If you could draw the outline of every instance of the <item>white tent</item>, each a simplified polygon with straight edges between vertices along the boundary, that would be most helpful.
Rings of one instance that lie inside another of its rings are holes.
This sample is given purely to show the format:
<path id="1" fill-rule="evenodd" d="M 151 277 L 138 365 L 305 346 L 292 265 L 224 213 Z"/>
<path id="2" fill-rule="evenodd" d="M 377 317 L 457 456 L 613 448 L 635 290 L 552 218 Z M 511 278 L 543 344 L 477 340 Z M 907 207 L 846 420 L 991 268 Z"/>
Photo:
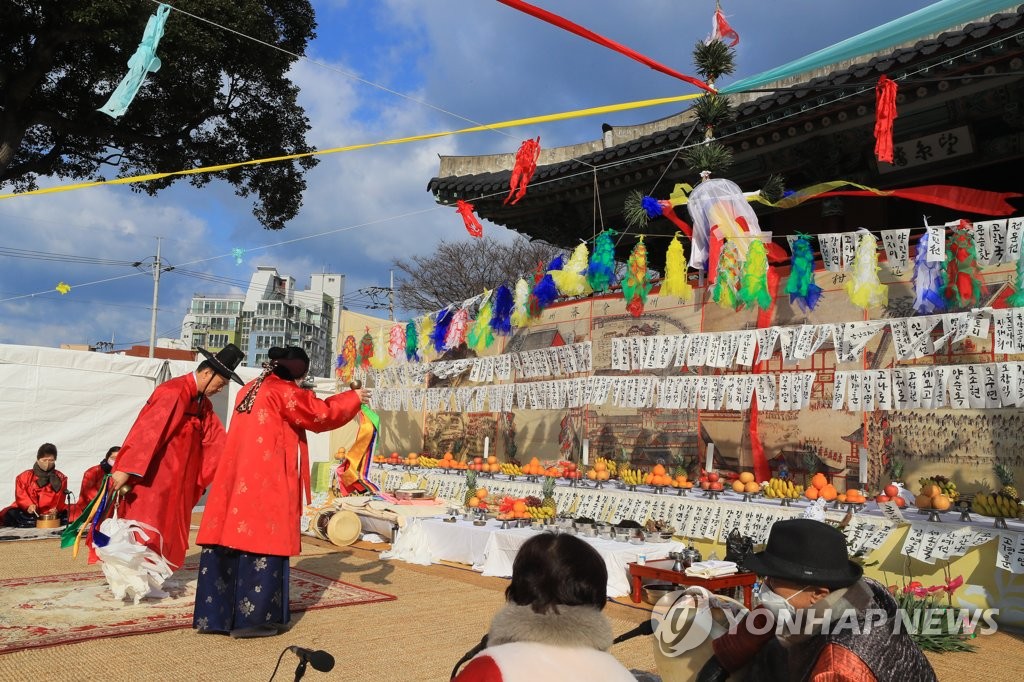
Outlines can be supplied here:
<path id="1" fill-rule="evenodd" d="M 38 447 L 46 441 L 55 444 L 58 450 L 57 468 L 68 476 L 70 489 L 77 496 L 84 471 L 99 462 L 110 446 L 121 444 L 139 412 L 156 386 L 170 378 L 193 371 L 199 363 L 142 358 L 49 348 L 0 344 L 0 505 L 0 509 L 14 500 L 14 478 L 33 465 Z M 214 408 L 227 426 L 230 409 L 240 386 L 232 382 L 228 389 L 213 398 Z M 329 449 L 329 434 L 309 434 L 311 459 L 325 459 Z M 240 367 L 237 371 L 244 382 L 258 375 L 258 369 Z"/>

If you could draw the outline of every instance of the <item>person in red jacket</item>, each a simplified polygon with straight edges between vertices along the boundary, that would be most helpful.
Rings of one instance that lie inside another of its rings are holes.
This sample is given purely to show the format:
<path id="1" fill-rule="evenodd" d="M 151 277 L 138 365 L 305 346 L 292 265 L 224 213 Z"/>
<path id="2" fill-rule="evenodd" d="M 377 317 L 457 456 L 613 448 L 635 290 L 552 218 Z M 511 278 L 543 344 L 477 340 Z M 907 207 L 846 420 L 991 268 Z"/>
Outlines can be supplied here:
<path id="1" fill-rule="evenodd" d="M 298 385 L 309 369 L 309 356 L 299 347 L 270 348 L 263 373 L 240 392 L 230 424 L 226 445 L 206 501 L 197 541 L 202 546 L 193 625 L 200 633 L 229 633 L 234 637 L 274 636 L 286 628 L 290 618 L 288 603 L 289 557 L 300 554 L 299 524 L 304 496 L 310 498 L 309 466 L 306 431 L 323 432 L 340 427 L 358 415 L 370 394 L 364 390 L 349 390 L 321 401 L 313 392 Z"/>
<path id="2" fill-rule="evenodd" d="M 56 512 L 62 524 L 67 524 L 68 514 L 66 496 L 68 488 L 66 476 L 55 468 L 57 453 L 56 445 L 45 443 L 38 448 L 35 466 L 19 474 L 15 481 L 16 497 L 14 504 L 0 512 L 0 516 L 6 526 L 35 527 L 36 517 L 47 513 Z"/>
<path id="3" fill-rule="evenodd" d="M 89 504 L 97 495 L 104 476 L 111 473 L 120 446 L 112 446 L 107 452 L 99 464 L 89 468 L 84 472 L 80 491 L 77 501 L 71 508 L 70 519 L 77 519 Z"/>
<path id="4" fill-rule="evenodd" d="M 157 387 L 138 416 L 122 445 L 111 474 L 111 486 L 114 491 L 130 482 L 119 516 L 156 528 L 145 543 L 176 569 L 182 565 L 187 550 L 192 511 L 212 478 L 227 436 L 221 421 L 213 410 L 209 398 L 224 388 L 229 380 L 243 383 L 234 371 L 244 357 L 244 353 L 231 343 L 214 355 L 203 349 L 198 349 L 206 358 L 193 373 L 174 378 Z"/>

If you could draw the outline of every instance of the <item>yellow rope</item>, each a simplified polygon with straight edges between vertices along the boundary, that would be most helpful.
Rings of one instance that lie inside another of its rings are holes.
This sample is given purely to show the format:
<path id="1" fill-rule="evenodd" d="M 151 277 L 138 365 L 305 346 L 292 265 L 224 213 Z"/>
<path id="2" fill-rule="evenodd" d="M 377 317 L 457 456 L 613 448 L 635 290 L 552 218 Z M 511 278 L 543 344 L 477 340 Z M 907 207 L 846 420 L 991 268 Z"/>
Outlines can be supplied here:
<path id="1" fill-rule="evenodd" d="M 181 176 L 217 172 L 245 166 L 294 160 L 301 158 L 354 151 L 379 146 L 394 145 L 433 139 L 453 135 L 558 121 L 680 102 L 697 98 L 699 93 L 679 96 L 637 101 L 519 119 L 469 127 L 457 130 L 424 134 L 376 142 L 365 143 L 295 154 L 236 162 L 176 171 L 155 173 L 107 180 L 60 185 L 25 192 L 0 195 L 0 199 L 8 199 L 17 197 L 57 193 L 105 185 L 118 185 L 145 182 L 175 176 Z"/>

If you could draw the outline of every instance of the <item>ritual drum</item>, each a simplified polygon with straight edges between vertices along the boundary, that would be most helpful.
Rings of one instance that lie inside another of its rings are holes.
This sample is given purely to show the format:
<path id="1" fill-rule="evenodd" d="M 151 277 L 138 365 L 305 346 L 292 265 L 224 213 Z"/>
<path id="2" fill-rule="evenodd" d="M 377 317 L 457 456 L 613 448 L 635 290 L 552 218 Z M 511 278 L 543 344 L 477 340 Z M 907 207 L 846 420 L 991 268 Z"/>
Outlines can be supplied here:
<path id="1" fill-rule="evenodd" d="M 651 616 L 657 629 L 652 637 L 657 670 L 663 682 L 688 682 L 697 678 L 698 673 L 706 662 L 713 656 L 712 641 L 727 632 L 730 622 L 725 612 L 731 612 L 733 622 L 747 611 L 743 604 L 732 599 L 715 594 L 699 587 L 681 588 L 665 596 L 655 606 Z M 746 676 L 746 669 L 741 669 L 728 678 L 742 681 Z"/>
<path id="2" fill-rule="evenodd" d="M 56 528 L 60 527 L 60 521 L 56 512 L 49 512 L 38 516 L 36 520 L 36 528 Z"/>
<path id="3" fill-rule="evenodd" d="M 328 508 L 315 513 L 310 521 L 309 532 L 316 537 L 329 542 L 338 546 L 349 546 L 358 539 L 361 533 L 361 520 L 354 512 L 332 508 Z"/>

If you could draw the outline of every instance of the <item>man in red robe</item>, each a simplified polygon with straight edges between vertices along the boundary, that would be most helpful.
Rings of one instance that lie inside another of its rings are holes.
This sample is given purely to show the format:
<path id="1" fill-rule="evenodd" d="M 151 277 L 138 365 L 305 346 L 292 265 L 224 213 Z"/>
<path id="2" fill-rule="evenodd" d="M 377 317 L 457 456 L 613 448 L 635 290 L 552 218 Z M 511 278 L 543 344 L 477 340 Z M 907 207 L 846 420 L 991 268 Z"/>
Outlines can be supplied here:
<path id="1" fill-rule="evenodd" d="M 55 468 L 57 448 L 52 443 L 45 443 L 38 448 L 36 462 L 33 468 L 19 474 L 15 481 L 16 497 L 15 503 L 0 512 L 0 518 L 6 526 L 35 527 L 36 518 L 44 514 L 56 512 L 62 523 L 67 523 L 68 510 L 66 500 L 67 488 L 67 477 Z"/>
<path id="2" fill-rule="evenodd" d="M 93 499 L 98 495 L 104 476 L 111 473 L 120 446 L 114 446 L 109 449 L 100 463 L 84 471 L 80 492 L 77 501 L 71 510 L 70 517 L 73 520 L 78 518 Z"/>
<path id="3" fill-rule="evenodd" d="M 308 372 L 309 358 L 303 348 L 270 348 L 266 370 L 239 394 L 221 464 L 211 485 L 196 543 L 202 545 L 193 627 L 203 633 L 229 633 L 234 637 L 278 635 L 289 623 L 288 592 L 289 557 L 300 554 L 299 524 L 303 502 L 310 494 L 307 431 L 322 432 L 340 427 L 360 413 L 362 404 L 369 401 L 369 392 L 363 389 L 344 392 L 321 400 L 312 391 L 296 385 Z"/>
<path id="4" fill-rule="evenodd" d="M 236 346 L 230 344 L 214 355 L 203 349 L 198 349 L 206 358 L 193 373 L 169 380 L 155 390 L 138 416 L 119 452 L 111 476 L 112 489 L 117 490 L 127 483 L 131 486 L 125 495 L 120 517 L 153 526 L 159 533 L 152 533 L 146 544 L 175 567 L 181 567 L 187 549 L 192 510 L 213 478 L 226 437 L 222 422 L 213 410 L 209 398 L 224 388 L 230 379 L 243 383 L 234 371 L 245 355 Z"/>

